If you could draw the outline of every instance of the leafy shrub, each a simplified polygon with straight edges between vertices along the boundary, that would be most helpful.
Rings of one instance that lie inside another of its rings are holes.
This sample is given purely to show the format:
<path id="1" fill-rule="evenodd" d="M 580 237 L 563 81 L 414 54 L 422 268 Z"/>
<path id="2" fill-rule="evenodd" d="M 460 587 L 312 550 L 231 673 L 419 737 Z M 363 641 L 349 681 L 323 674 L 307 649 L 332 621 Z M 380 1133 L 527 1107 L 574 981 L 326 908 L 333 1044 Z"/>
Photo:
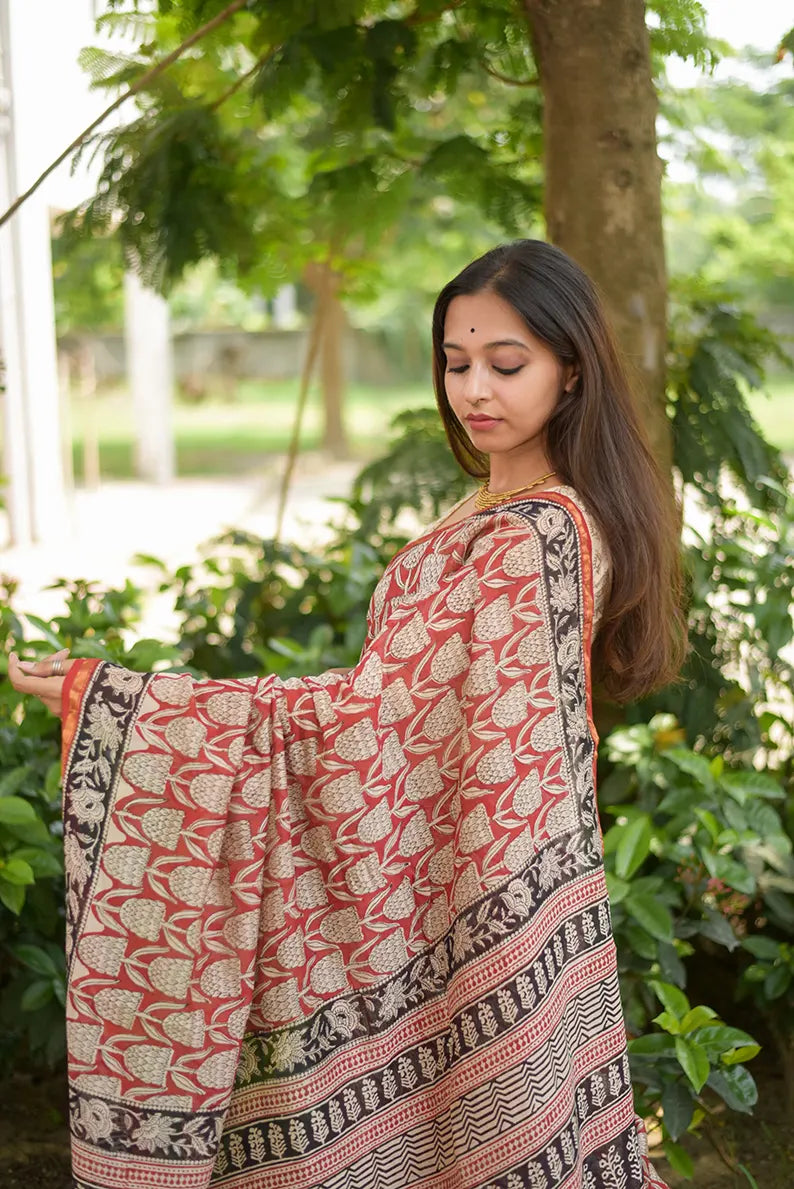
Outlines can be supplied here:
<path id="1" fill-rule="evenodd" d="M 643 1034 L 652 1020 L 662 1030 L 640 1035 L 630 1043 L 632 1068 L 644 1111 L 662 1106 L 664 1135 L 673 1141 L 708 1115 L 715 1095 L 734 1110 L 749 1111 L 758 1097 L 752 1077 L 743 1064 L 759 1050 L 753 1037 L 723 1024 L 710 1006 L 691 1007 L 683 991 L 687 983 L 687 960 L 699 950 L 711 956 L 722 950 L 733 956 L 733 983 L 755 987 L 759 1004 L 767 1015 L 772 997 L 785 994 L 791 982 L 787 962 L 794 938 L 794 863 L 791 840 L 779 808 L 785 804 L 785 791 L 771 775 L 748 768 L 728 767 L 720 754 L 711 758 L 682 746 L 683 732 L 672 715 L 657 715 L 650 723 L 621 727 L 608 738 L 603 751 L 613 770 L 601 784 L 602 817 L 616 819 L 604 836 L 605 859 L 626 1015 L 630 1031 Z M 683 1172 L 688 1162 L 684 1153 L 668 1142 L 666 1152 Z M 757 964 L 748 967 L 744 951 L 758 955 Z"/>
<path id="2" fill-rule="evenodd" d="M 38 701 L 22 699 L 7 680 L 0 680 L 0 971 L 0 1068 L 8 1068 L 26 1059 L 52 1065 L 63 1057 L 65 1045 L 63 1014 L 65 995 L 62 834 L 60 807 L 59 724 Z M 122 590 L 104 589 L 97 583 L 67 580 L 56 584 L 65 593 L 65 613 L 48 624 L 32 615 L 17 615 L 12 606 L 16 585 L 0 580 L 0 675 L 6 675 L 8 653 L 13 647 L 33 659 L 68 646 L 74 655 L 121 661 L 133 668 L 149 669 L 159 662 L 177 660 L 178 651 L 144 639 L 128 647 L 124 640 L 140 619 L 141 592 L 129 582 Z"/>

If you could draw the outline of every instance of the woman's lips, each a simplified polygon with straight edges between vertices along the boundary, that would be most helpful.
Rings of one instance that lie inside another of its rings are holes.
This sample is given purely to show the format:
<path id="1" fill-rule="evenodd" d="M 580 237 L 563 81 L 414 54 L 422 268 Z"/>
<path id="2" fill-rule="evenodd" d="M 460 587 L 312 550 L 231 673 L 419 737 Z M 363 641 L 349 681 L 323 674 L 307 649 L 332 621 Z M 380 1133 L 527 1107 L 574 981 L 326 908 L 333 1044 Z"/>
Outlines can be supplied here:
<path id="1" fill-rule="evenodd" d="M 474 429 L 481 430 L 486 430 L 492 428 L 500 423 L 500 419 L 482 415 L 471 415 L 466 418 L 467 423 Z"/>

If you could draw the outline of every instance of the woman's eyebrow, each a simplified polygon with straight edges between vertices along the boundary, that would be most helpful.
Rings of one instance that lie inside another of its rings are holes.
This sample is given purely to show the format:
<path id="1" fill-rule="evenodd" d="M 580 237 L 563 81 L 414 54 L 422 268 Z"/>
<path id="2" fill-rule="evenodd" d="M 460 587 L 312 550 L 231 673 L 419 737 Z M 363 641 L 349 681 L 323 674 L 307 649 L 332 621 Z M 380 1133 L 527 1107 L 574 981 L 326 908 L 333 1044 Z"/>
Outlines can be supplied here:
<path id="1" fill-rule="evenodd" d="M 528 345 L 518 340 L 507 339 L 489 342 L 485 344 L 486 349 L 504 346 L 513 346 L 521 348 L 528 351 L 530 349 Z M 462 351 L 466 349 L 456 343 L 448 342 L 444 342 L 441 347 L 445 350 L 457 350 Z"/>

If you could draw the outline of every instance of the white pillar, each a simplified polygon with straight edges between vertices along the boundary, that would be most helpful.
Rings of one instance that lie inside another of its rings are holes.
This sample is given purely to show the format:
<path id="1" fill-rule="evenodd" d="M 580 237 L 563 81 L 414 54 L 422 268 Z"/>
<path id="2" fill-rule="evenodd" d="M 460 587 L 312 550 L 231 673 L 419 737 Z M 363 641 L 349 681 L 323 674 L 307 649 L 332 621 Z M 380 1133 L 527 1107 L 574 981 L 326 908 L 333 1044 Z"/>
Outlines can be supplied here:
<path id="1" fill-rule="evenodd" d="M 274 296 L 272 306 L 274 326 L 279 329 L 292 329 L 296 324 L 298 316 L 297 307 L 296 288 L 294 284 L 288 284 L 281 287 Z"/>
<path id="2" fill-rule="evenodd" d="M 17 225 L 13 221 L 0 228 L 0 353 L 2 366 L 3 454 L 3 469 L 6 479 L 4 494 L 8 514 L 10 542 L 16 544 L 27 543 L 31 538 L 31 511 L 28 481 L 28 465 L 20 350 L 20 334 L 17 317 L 16 268 L 15 260 L 18 249 Z M 13 172 L 13 156 L 9 142 L 11 128 L 10 111 L 10 92 L 4 87 L 0 96 L 0 208 L 6 209 L 10 195 L 14 193 Z M 0 25 L 0 38 L 5 45 L 5 29 Z"/>
<path id="3" fill-rule="evenodd" d="M 10 479 L 8 500 L 13 543 L 23 543 L 31 539 L 46 541 L 62 536 L 67 521 L 61 450 L 60 410 L 52 285 L 49 210 L 45 196 L 35 194 L 0 231 L 0 338 L 7 371 L 4 404 L 5 465 Z M 17 94 L 11 63 L 20 61 L 27 48 L 26 29 L 13 23 L 7 2 L 0 3 L 0 51 L 2 58 L 4 125 L 0 150 L 0 204 L 3 210 L 18 192 L 20 183 L 19 150 L 26 142 L 29 112 Z"/>
<path id="4" fill-rule="evenodd" d="M 128 272 L 125 276 L 125 335 L 127 376 L 133 403 L 136 431 L 136 470 L 139 477 L 155 483 L 166 483 L 175 476 L 175 457 L 172 418 L 173 384 L 173 364 L 168 303 L 152 290 L 145 287 L 135 273 Z"/>

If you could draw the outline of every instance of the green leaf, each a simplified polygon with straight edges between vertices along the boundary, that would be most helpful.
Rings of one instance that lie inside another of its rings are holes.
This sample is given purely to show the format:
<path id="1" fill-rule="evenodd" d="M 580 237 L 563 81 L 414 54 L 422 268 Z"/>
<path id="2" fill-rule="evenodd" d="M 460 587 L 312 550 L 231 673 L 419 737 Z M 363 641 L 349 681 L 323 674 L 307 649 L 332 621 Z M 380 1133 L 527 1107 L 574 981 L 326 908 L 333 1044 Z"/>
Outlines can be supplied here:
<path id="1" fill-rule="evenodd" d="M 742 947 L 757 958 L 774 962 L 778 959 L 781 953 L 781 943 L 768 936 L 758 934 L 743 938 Z"/>
<path id="2" fill-rule="evenodd" d="M 12 795 L 22 789 L 31 773 L 31 769 L 28 766 L 25 765 L 15 768 L 5 774 L 0 781 L 0 797 L 4 797 Z"/>
<path id="3" fill-rule="evenodd" d="M 0 824 L 9 825 L 21 825 L 35 820 L 36 816 L 34 808 L 29 801 L 16 796 L 0 797 Z"/>
<path id="4" fill-rule="evenodd" d="M 22 943 L 11 947 L 11 951 L 16 959 L 40 975 L 52 977 L 58 974 L 58 968 L 50 955 L 40 947 Z"/>
<path id="5" fill-rule="evenodd" d="M 773 968 L 766 977 L 763 985 L 764 989 L 764 993 L 768 999 L 776 999 L 782 996 L 788 989 L 792 981 L 792 971 L 790 967 L 780 965 Z"/>
<path id="6" fill-rule="evenodd" d="M 726 1053 L 735 1052 L 741 1047 L 757 1047 L 754 1038 L 742 1030 L 726 1025 L 708 1025 L 699 1029 L 693 1039 L 701 1046 L 712 1063 L 722 1061 Z"/>
<path id="7" fill-rule="evenodd" d="M 698 932 L 703 936 L 726 948 L 731 952 L 737 948 L 740 944 L 729 922 L 719 911 L 706 907 L 704 920 L 699 925 Z"/>
<path id="8" fill-rule="evenodd" d="M 633 921 L 628 921 L 622 931 L 628 944 L 632 957 L 637 956 L 651 962 L 657 962 L 659 942 L 646 931 Z"/>
<path id="9" fill-rule="evenodd" d="M 664 1125 L 674 1140 L 686 1131 L 693 1117 L 695 1104 L 691 1090 L 679 1080 L 670 1083 L 664 1088 L 661 1098 Z"/>
<path id="10" fill-rule="evenodd" d="M 672 1169 L 687 1179 L 691 1179 L 694 1172 L 694 1163 L 691 1156 L 682 1145 L 667 1140 L 664 1145 L 664 1154 Z"/>
<path id="11" fill-rule="evenodd" d="M 650 817 L 646 814 L 640 814 L 624 827 L 617 846 L 615 864 L 616 874 L 622 879 L 629 879 L 639 867 L 648 855 L 652 836 L 652 825 Z"/>
<path id="12" fill-rule="evenodd" d="M 664 1011 L 655 1017 L 653 1022 L 655 1023 L 666 1032 L 676 1036 L 680 1033 L 680 1022 L 674 1014 L 668 1011 Z"/>
<path id="13" fill-rule="evenodd" d="M 652 936 L 661 941 L 671 941 L 673 937 L 673 920 L 670 911 L 653 896 L 649 894 L 631 892 L 625 899 L 624 904 L 626 911 Z"/>
<path id="14" fill-rule="evenodd" d="M 706 828 L 713 842 L 719 837 L 721 830 L 721 826 L 712 812 L 698 808 L 694 811 L 696 816 Z"/>
<path id="15" fill-rule="evenodd" d="M 629 1052 L 636 1055 L 649 1057 L 660 1056 L 671 1056 L 674 1052 L 674 1038 L 667 1033 L 653 1032 L 634 1038 L 627 1043 Z"/>
<path id="16" fill-rule="evenodd" d="M 723 1054 L 721 1060 L 723 1064 L 728 1066 L 732 1065 L 741 1064 L 756 1057 L 760 1051 L 761 1046 L 756 1044 L 741 1047 L 727 1053 Z"/>
<path id="17" fill-rule="evenodd" d="M 658 958 L 661 975 L 666 982 L 681 986 L 686 984 L 686 970 L 677 950 L 673 943 L 661 942 L 658 947 Z"/>
<path id="18" fill-rule="evenodd" d="M 51 851 L 31 846 L 17 848 L 10 857 L 26 860 L 36 877 L 60 877 L 63 873 L 63 868 L 60 856 Z"/>
<path id="19" fill-rule="evenodd" d="M 626 881 L 621 879 L 616 875 L 610 872 L 606 872 L 606 878 L 607 892 L 612 905 L 617 905 L 626 897 L 630 890 L 631 885 Z"/>
<path id="20" fill-rule="evenodd" d="M 10 911 L 16 915 L 20 913 L 25 901 L 25 888 L 19 885 L 15 885 L 4 881 L 0 874 L 0 900 Z"/>
<path id="21" fill-rule="evenodd" d="M 34 883 L 35 879 L 33 871 L 29 863 L 19 858 L 13 858 L 0 866 L 0 877 L 9 883 L 24 886 Z"/>
<path id="22" fill-rule="evenodd" d="M 704 1005 L 700 1005 L 693 1008 L 685 1015 L 681 1021 L 681 1033 L 687 1034 L 702 1026 L 709 1020 L 717 1018 L 717 1012 L 710 1007 Z"/>
<path id="23" fill-rule="evenodd" d="M 690 1009 L 690 1004 L 684 992 L 674 985 L 656 980 L 652 980 L 649 985 L 667 1011 L 671 1012 L 678 1020 L 682 1019 Z"/>
<path id="24" fill-rule="evenodd" d="M 733 796 L 742 804 L 748 796 L 759 796 L 767 799 L 780 800 L 784 799 L 785 794 L 778 781 L 766 773 L 753 771 L 736 771 L 723 773 L 720 782 L 727 792 Z"/>
<path id="25" fill-rule="evenodd" d="M 683 748 L 670 748 L 663 753 L 666 759 L 670 760 L 682 771 L 691 776 L 706 789 L 712 789 L 714 785 L 714 779 L 709 762 L 704 756 Z"/>
<path id="26" fill-rule="evenodd" d="M 53 989 L 52 980 L 42 980 L 35 981 L 28 986 L 21 998 L 20 1003 L 23 1011 L 35 1011 L 42 1007 L 53 998 Z"/>
<path id="27" fill-rule="evenodd" d="M 720 880 L 730 887 L 745 894 L 752 895 L 756 890 L 756 879 L 750 871 L 728 855 L 716 854 L 706 850 L 701 850 L 701 856 L 706 867 L 712 877 Z"/>
<path id="28" fill-rule="evenodd" d="M 675 1038 L 675 1047 L 676 1055 L 680 1065 L 693 1087 L 696 1093 L 700 1092 L 709 1075 L 710 1065 L 708 1057 L 705 1051 L 698 1043 L 680 1036 Z"/>
<path id="29" fill-rule="evenodd" d="M 758 1096 L 757 1088 L 752 1076 L 745 1067 L 741 1065 L 712 1070 L 708 1078 L 708 1084 L 726 1103 L 731 1109 L 745 1113 L 751 1113 L 752 1107 L 756 1104 Z"/>
<path id="30" fill-rule="evenodd" d="M 24 617 L 27 621 L 41 633 L 42 637 L 56 652 L 61 650 L 64 646 L 63 642 L 53 632 L 50 625 L 42 619 L 30 613 L 26 613 Z"/>

